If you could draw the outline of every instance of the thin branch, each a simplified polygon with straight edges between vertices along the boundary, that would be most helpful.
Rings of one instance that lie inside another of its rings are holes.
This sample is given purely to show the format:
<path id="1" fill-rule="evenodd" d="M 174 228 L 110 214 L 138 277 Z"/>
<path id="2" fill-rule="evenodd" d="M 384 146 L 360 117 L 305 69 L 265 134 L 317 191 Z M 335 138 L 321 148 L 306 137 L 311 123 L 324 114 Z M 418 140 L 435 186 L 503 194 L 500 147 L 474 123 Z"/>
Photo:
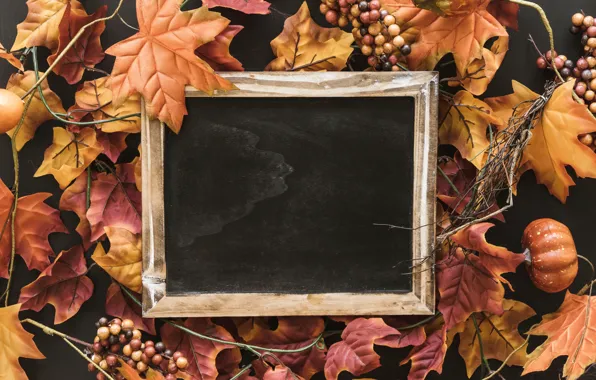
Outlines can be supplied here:
<path id="1" fill-rule="evenodd" d="M 508 362 L 516 353 L 527 345 L 530 339 L 531 335 L 530 336 L 529 334 L 524 343 L 523 343 L 518 347 L 513 350 L 505 359 L 497 370 L 493 371 L 489 376 L 483 378 L 482 380 L 488 380 L 499 374 L 504 368 L 506 366 Z"/>

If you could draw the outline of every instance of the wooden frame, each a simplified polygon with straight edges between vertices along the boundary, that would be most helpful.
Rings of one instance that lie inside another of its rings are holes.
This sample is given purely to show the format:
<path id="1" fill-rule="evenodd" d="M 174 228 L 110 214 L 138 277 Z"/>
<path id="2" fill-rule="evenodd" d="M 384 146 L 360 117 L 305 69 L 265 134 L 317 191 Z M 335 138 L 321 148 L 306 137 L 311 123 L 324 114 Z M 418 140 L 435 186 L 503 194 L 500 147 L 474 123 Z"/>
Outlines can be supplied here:
<path id="1" fill-rule="evenodd" d="M 413 97 L 415 101 L 415 123 L 413 224 L 413 259 L 418 265 L 412 279 L 412 290 L 407 293 L 358 294 L 353 293 L 303 294 L 244 293 L 240 294 L 223 293 L 171 295 L 166 293 L 166 273 L 164 219 L 164 147 L 165 131 L 160 122 L 149 118 L 143 104 L 142 127 L 143 275 L 143 316 L 149 317 L 277 316 L 298 315 L 429 315 L 435 312 L 435 286 L 433 268 L 433 252 L 435 237 L 435 194 L 438 120 L 438 74 L 433 72 L 370 73 L 366 72 L 264 72 L 222 73 L 220 75 L 234 83 L 239 90 L 227 92 L 215 92 L 215 97 Z M 186 97 L 209 96 L 188 86 Z"/>

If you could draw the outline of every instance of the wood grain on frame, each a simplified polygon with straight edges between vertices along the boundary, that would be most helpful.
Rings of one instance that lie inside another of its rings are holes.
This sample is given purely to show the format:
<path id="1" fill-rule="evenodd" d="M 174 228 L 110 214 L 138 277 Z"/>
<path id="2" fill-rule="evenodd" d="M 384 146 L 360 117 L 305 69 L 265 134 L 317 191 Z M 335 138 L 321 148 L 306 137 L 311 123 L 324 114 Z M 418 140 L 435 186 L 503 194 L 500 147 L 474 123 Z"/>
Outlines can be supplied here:
<path id="1" fill-rule="evenodd" d="M 216 92 L 213 96 L 226 97 L 413 97 L 415 101 L 414 169 L 413 230 L 413 262 L 418 264 L 412 277 L 412 291 L 407 293 L 369 293 L 283 294 L 261 293 L 166 294 L 166 275 L 164 213 L 164 159 L 165 131 L 161 122 L 148 118 L 143 104 L 142 124 L 143 240 L 143 315 L 148 317 L 269 316 L 307 315 L 390 315 L 433 314 L 435 306 L 435 287 L 432 255 L 435 237 L 435 199 L 438 111 L 438 75 L 433 72 L 368 73 L 364 72 L 257 72 L 219 73 L 237 86 L 238 90 L 227 92 Z M 186 97 L 204 97 L 208 95 L 189 87 L 186 91 Z"/>

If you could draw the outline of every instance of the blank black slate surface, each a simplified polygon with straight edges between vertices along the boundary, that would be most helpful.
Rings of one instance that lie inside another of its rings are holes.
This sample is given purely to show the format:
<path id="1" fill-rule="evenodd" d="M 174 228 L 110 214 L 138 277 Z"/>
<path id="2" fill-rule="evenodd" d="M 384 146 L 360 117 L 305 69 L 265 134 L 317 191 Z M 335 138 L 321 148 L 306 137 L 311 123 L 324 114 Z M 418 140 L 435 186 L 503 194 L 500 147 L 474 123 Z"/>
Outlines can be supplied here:
<path id="1" fill-rule="evenodd" d="M 277 293 L 406 292 L 411 290 L 411 278 L 407 274 L 412 252 L 412 232 L 373 225 L 378 222 L 411 227 L 413 194 L 414 99 L 408 98 L 188 98 L 189 114 L 179 135 L 167 132 L 165 151 L 165 205 L 167 284 L 167 293 Z"/>

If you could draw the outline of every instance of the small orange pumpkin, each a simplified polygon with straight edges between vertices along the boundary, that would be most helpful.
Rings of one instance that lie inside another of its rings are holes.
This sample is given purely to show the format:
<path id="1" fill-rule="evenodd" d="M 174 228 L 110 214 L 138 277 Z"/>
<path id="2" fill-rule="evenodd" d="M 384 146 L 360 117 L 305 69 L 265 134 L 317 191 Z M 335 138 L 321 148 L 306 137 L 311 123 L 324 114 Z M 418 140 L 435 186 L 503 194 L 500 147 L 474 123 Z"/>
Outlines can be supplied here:
<path id="1" fill-rule="evenodd" d="M 569 287 L 576 277 L 578 270 L 578 257 L 573 238 L 569 229 L 563 224 L 552 219 L 545 218 L 536 220 L 529 224 L 525 229 L 522 241 L 522 245 L 526 251 L 526 264 L 531 280 L 537 288 L 549 293 L 559 292 Z"/>

